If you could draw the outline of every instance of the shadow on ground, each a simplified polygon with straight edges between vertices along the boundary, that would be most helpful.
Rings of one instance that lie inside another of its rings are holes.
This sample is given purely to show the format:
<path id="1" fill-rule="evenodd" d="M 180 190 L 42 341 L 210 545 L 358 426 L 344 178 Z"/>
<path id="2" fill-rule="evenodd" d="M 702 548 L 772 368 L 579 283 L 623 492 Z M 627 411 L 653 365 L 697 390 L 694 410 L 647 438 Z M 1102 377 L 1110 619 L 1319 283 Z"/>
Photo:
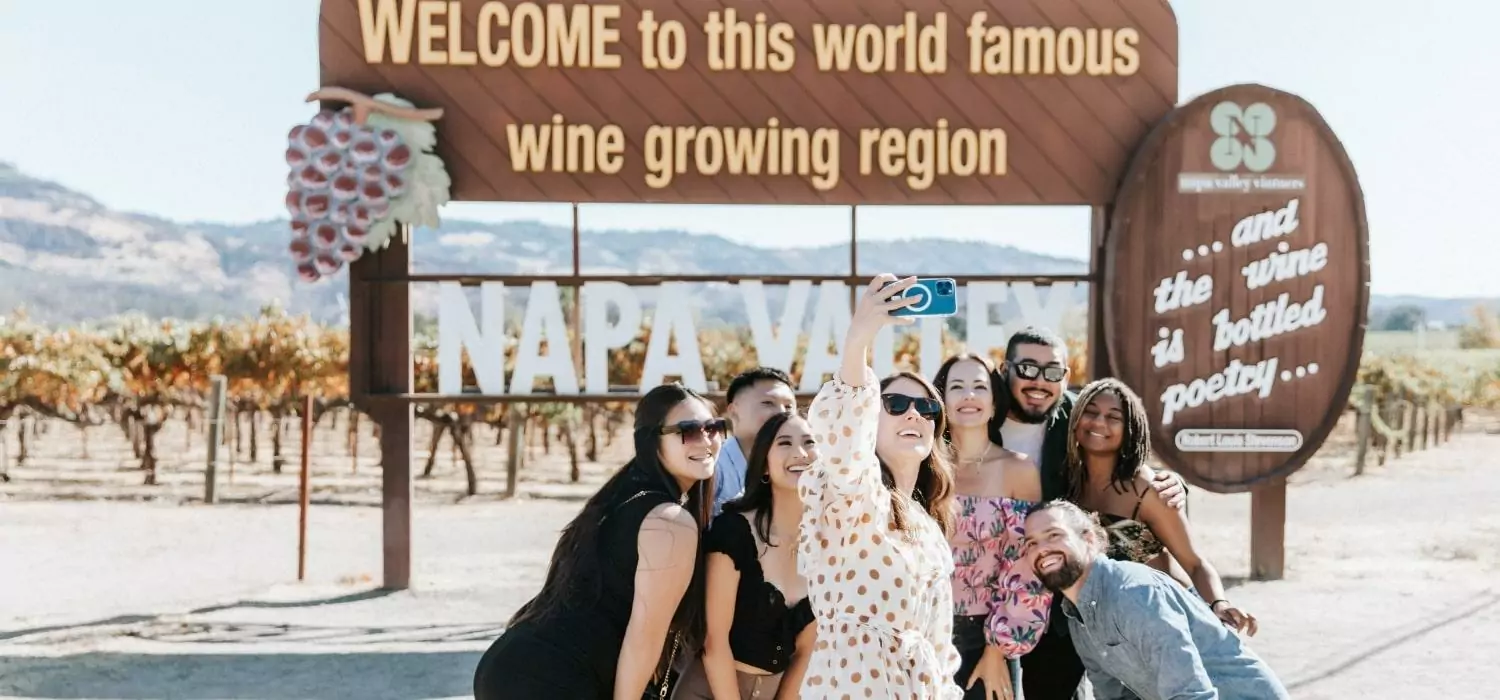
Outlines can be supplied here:
<path id="1" fill-rule="evenodd" d="M 310 700 L 357 698 L 362 700 L 472 697 L 472 674 L 482 652 L 455 652 L 259 654 L 142 654 L 94 652 L 55 657 L 0 657 L 0 695 L 25 698 L 151 700 L 166 698 L 189 700 L 223 699 Z"/>

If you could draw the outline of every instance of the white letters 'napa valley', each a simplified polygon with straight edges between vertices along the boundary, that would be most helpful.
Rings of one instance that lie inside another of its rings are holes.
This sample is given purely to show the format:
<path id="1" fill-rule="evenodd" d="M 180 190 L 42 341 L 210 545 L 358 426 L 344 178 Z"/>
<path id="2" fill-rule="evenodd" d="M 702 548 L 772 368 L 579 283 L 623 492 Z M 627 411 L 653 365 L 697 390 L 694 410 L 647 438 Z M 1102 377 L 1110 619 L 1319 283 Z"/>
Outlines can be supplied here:
<path id="1" fill-rule="evenodd" d="M 439 393 L 453 395 L 463 393 L 460 355 L 467 349 L 481 394 L 531 393 L 536 379 L 550 376 L 558 393 L 578 393 L 579 377 L 566 338 L 558 286 L 554 281 L 533 282 L 524 314 L 512 380 L 507 388 L 504 367 L 507 344 L 503 282 L 482 282 L 478 317 L 459 282 L 439 282 L 438 327 Z M 838 369 L 840 348 L 851 317 L 849 288 L 842 282 L 820 282 L 814 299 L 812 282 L 800 281 L 787 285 L 786 300 L 774 325 L 762 281 L 744 280 L 739 283 L 758 364 L 791 370 L 810 301 L 814 308 L 807 329 L 808 344 L 798 389 L 813 393 Z M 1024 283 L 979 282 L 966 285 L 967 348 L 980 354 L 1003 347 L 1013 329 L 1031 325 L 1058 329 L 1072 304 L 1077 284 L 1069 282 L 1038 286 Z M 641 334 L 644 315 L 638 290 L 623 282 L 588 282 L 582 291 L 583 388 L 592 395 L 609 393 L 609 352 L 627 345 Z M 693 389 L 706 392 L 706 380 L 689 293 L 692 288 L 677 282 L 658 286 L 643 377 L 621 379 L 649 388 L 665 377 L 678 377 Z M 942 335 L 947 319 L 923 317 L 918 325 L 921 371 L 930 375 L 943 360 Z M 893 372 L 895 330 L 888 325 L 876 338 L 872 365 L 881 377 Z M 1021 316 L 1014 327 L 991 322 L 991 307 L 1013 298 Z M 678 353 L 666 353 L 674 338 Z M 539 348 L 545 339 L 549 350 L 544 356 Z"/>
<path id="2" fill-rule="evenodd" d="M 487 282 L 480 285 L 482 323 L 476 320 L 460 282 L 440 282 L 438 304 L 438 391 L 442 394 L 460 394 L 463 388 L 461 354 L 468 347 L 471 365 L 481 392 L 487 394 L 505 394 L 504 367 L 506 340 L 504 324 L 504 284 Z"/>

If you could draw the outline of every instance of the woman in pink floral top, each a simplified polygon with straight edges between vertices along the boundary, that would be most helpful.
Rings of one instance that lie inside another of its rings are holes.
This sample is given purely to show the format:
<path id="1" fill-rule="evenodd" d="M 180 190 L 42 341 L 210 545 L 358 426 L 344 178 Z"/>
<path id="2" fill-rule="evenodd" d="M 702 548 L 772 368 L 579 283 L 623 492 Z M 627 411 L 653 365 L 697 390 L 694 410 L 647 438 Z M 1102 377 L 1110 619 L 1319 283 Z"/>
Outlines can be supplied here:
<path id="1" fill-rule="evenodd" d="M 1005 415 L 1008 394 L 991 391 L 998 383 L 998 375 L 989 359 L 973 354 L 961 354 L 944 362 L 933 382 L 943 394 L 949 438 L 957 458 L 955 486 L 958 511 L 955 530 L 950 538 L 954 560 L 954 638 L 962 660 L 955 680 L 966 689 L 965 700 L 1011 700 L 1020 694 L 1019 659 L 1036 645 L 1047 625 L 1052 595 L 1039 583 L 1023 545 L 1025 517 L 1042 497 L 1039 469 L 1028 456 L 999 447 L 997 415 Z"/>

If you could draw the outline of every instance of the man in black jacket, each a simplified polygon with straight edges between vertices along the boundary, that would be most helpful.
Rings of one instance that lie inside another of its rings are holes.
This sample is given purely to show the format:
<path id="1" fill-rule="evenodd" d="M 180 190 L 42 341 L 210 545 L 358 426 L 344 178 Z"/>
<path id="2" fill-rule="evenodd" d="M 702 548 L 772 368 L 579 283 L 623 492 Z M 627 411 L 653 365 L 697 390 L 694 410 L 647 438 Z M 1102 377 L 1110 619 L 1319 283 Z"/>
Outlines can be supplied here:
<path id="1" fill-rule="evenodd" d="M 1038 466 L 1041 478 L 1043 502 L 1068 497 L 1066 463 L 1069 440 L 1068 427 L 1076 396 L 1067 390 L 1068 368 L 1067 345 L 1054 331 L 1030 326 L 1013 334 L 1008 341 L 1002 373 L 1002 384 L 995 396 L 1010 405 L 997 437 L 1003 447 L 1029 456 Z M 1069 700 L 1075 697 L 1085 671 L 1074 649 L 1060 610 L 1061 595 L 1054 602 L 1049 626 L 1036 647 L 1022 658 L 1022 681 L 1025 700 Z M 1180 477 L 1158 469 L 1152 484 L 1166 504 L 1179 509 L 1185 507 L 1186 491 Z"/>

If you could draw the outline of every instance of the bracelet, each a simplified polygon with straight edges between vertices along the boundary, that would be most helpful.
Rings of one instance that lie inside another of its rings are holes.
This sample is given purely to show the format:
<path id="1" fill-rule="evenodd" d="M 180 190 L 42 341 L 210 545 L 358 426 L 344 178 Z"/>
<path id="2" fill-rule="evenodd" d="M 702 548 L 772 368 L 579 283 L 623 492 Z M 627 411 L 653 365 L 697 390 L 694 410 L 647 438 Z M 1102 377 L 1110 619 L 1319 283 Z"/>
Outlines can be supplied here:
<path id="1" fill-rule="evenodd" d="M 1216 606 L 1221 603 L 1229 603 L 1229 601 L 1225 599 L 1216 599 L 1210 603 L 1210 609 L 1217 614 Z"/>

